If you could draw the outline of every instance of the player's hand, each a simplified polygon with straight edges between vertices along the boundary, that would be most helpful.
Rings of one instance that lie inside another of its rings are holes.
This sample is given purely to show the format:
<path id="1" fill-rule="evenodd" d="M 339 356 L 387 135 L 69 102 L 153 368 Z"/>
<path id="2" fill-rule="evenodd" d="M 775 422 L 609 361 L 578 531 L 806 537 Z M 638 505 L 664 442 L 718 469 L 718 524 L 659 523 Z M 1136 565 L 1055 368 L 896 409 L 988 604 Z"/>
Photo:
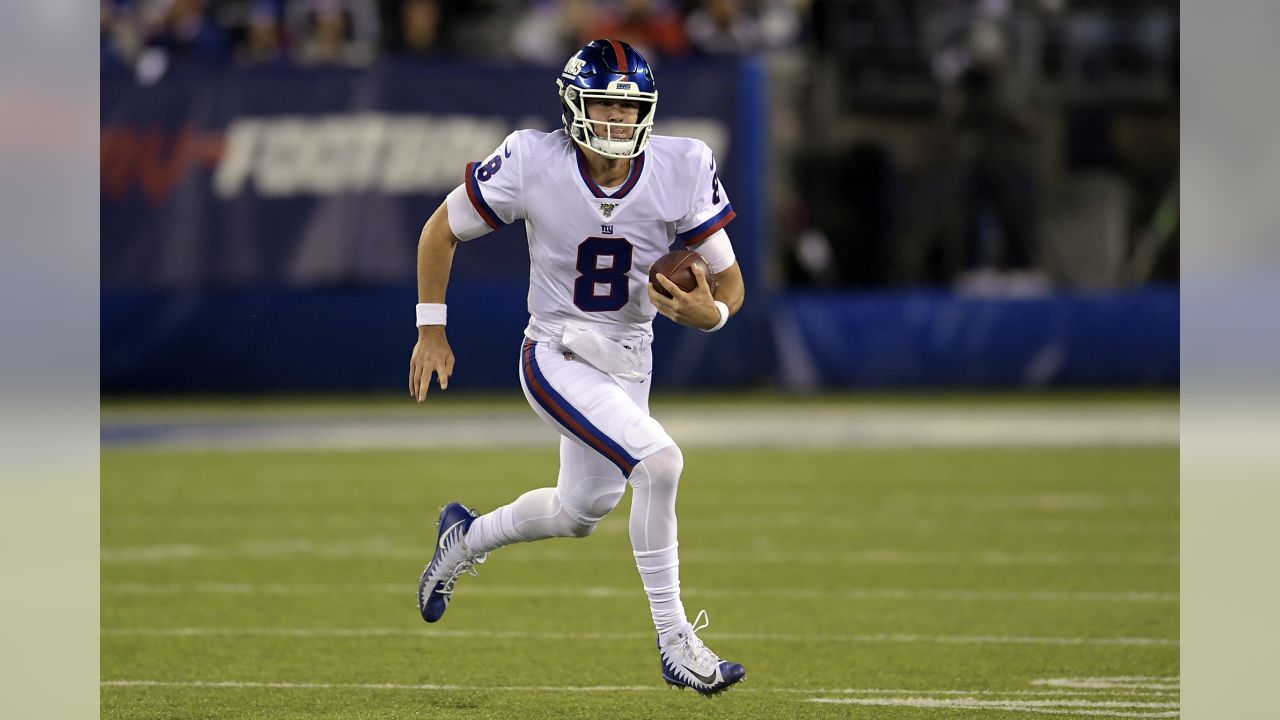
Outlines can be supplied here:
<path id="1" fill-rule="evenodd" d="M 419 403 L 423 402 L 426 398 L 432 374 L 436 375 L 438 384 L 441 390 L 447 389 L 448 381 L 454 367 L 454 357 L 445 333 L 444 326 L 421 326 L 419 330 L 419 338 L 414 347 L 411 359 L 409 377 L 409 393 Z"/>
<path id="2" fill-rule="evenodd" d="M 648 286 L 649 298 L 660 314 L 680 324 L 701 329 L 708 329 L 716 326 L 720 319 L 720 314 L 715 305 L 704 273 L 698 265 L 694 265 L 690 268 L 697 281 L 694 291 L 686 292 L 664 275 L 660 273 L 655 276 L 657 280 L 673 297 L 668 298 L 659 293 L 652 285 Z"/>

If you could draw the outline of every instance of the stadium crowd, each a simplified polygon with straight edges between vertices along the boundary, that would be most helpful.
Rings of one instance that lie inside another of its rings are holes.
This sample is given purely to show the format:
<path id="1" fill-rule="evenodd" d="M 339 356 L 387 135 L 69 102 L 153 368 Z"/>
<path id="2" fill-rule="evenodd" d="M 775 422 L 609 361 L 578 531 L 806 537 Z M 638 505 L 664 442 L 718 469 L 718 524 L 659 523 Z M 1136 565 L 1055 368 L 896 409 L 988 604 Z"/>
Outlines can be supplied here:
<path id="1" fill-rule="evenodd" d="M 587 39 L 606 36 L 626 39 L 658 59 L 749 52 L 792 46 L 799 41 L 809 2 L 802 0 L 601 0 L 238 0 L 101 0 L 101 42 L 103 63 L 133 65 L 149 53 L 163 52 L 169 60 L 185 58 L 250 65 L 287 62 L 363 65 L 382 55 L 471 57 L 521 60 L 553 65 L 560 62 Z"/>
<path id="2" fill-rule="evenodd" d="M 963 72 L 967 60 L 955 41 L 979 26 L 1021 32 L 1015 25 L 1033 17 L 1044 20 L 1052 37 L 1047 62 L 1072 75 L 1095 77 L 1123 64 L 1157 66 L 1176 60 L 1177 2 L 1169 0 L 100 0 L 100 37 L 103 63 L 132 65 L 148 50 L 160 50 L 173 57 L 254 64 L 283 62 L 357 64 L 370 62 L 380 55 L 427 55 L 516 59 L 555 65 L 587 39 L 605 36 L 626 40 L 658 60 L 693 56 L 765 52 L 801 46 L 846 48 L 850 73 L 913 70 L 923 61 L 942 79 L 953 79 Z"/>

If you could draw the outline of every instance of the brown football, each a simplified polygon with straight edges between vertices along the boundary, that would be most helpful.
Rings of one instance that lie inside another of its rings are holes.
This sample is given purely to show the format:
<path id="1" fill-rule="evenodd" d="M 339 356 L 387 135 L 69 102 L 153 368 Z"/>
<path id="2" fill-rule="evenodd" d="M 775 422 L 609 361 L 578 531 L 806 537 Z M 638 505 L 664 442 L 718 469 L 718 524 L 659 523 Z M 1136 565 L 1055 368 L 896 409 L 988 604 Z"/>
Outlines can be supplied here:
<path id="1" fill-rule="evenodd" d="M 696 252 L 687 250 L 677 250 L 663 256 L 653 263 L 649 273 L 649 281 L 656 291 L 667 298 L 672 296 L 656 278 L 657 273 L 665 276 L 686 292 L 692 292 L 698 283 L 691 267 L 699 264 L 706 278 L 709 290 L 714 294 L 715 288 L 715 278 L 704 258 Z"/>

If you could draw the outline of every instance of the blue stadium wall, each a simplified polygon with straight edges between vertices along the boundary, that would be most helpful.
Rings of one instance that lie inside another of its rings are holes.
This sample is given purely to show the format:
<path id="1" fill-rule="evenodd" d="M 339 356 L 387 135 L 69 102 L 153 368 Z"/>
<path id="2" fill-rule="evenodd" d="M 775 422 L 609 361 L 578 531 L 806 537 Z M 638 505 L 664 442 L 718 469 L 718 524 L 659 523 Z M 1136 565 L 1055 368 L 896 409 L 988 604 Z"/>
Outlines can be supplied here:
<path id="1" fill-rule="evenodd" d="M 153 86 L 140 87 L 126 74 L 105 73 L 102 79 L 102 386 L 104 393 L 398 390 L 406 385 L 408 355 L 413 343 L 414 255 L 420 226 L 461 177 L 466 161 L 486 159 L 511 129 L 559 127 L 553 72 L 449 63 L 384 62 L 364 70 L 275 68 L 247 70 L 180 65 Z M 770 292 L 763 281 L 768 260 L 764 195 L 768 133 L 763 72 L 750 61 L 661 66 L 656 73 L 663 91 L 658 132 L 699 136 L 716 150 L 722 179 L 739 217 L 729 226 L 748 284 L 748 304 L 723 331 L 710 335 L 655 320 L 655 374 L 659 387 L 1006 386 L 1176 384 L 1178 376 L 1178 293 L 1176 288 L 1018 300 L 972 299 L 934 291 L 821 294 Z M 450 338 L 458 361 L 453 388 L 514 389 L 529 263 L 522 228 L 515 224 L 458 248 L 450 289 Z"/>

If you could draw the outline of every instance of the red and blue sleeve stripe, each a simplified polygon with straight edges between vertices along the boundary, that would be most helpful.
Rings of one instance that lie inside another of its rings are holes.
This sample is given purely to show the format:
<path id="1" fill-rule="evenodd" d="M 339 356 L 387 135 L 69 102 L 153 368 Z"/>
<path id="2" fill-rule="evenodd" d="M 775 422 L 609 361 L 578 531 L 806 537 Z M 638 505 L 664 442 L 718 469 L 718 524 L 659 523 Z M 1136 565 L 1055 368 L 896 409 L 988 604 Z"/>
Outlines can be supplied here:
<path id="1" fill-rule="evenodd" d="M 479 215 L 491 229 L 497 229 L 507 224 L 501 220 L 485 200 L 480 188 L 475 169 L 478 164 L 477 162 L 469 162 L 466 168 L 466 187 L 468 198 Z"/>
<path id="2" fill-rule="evenodd" d="M 726 203 L 725 208 L 715 215 L 694 228 L 677 234 L 676 237 L 687 247 L 691 247 L 700 243 L 725 226 L 737 216 L 730 204 Z"/>
<path id="3" fill-rule="evenodd" d="M 547 413 L 573 435 L 617 466 L 628 477 L 639 460 L 630 455 L 626 450 L 593 425 L 546 381 L 536 361 L 534 341 L 526 341 L 522 350 L 522 369 L 527 387 L 534 398 Z"/>

